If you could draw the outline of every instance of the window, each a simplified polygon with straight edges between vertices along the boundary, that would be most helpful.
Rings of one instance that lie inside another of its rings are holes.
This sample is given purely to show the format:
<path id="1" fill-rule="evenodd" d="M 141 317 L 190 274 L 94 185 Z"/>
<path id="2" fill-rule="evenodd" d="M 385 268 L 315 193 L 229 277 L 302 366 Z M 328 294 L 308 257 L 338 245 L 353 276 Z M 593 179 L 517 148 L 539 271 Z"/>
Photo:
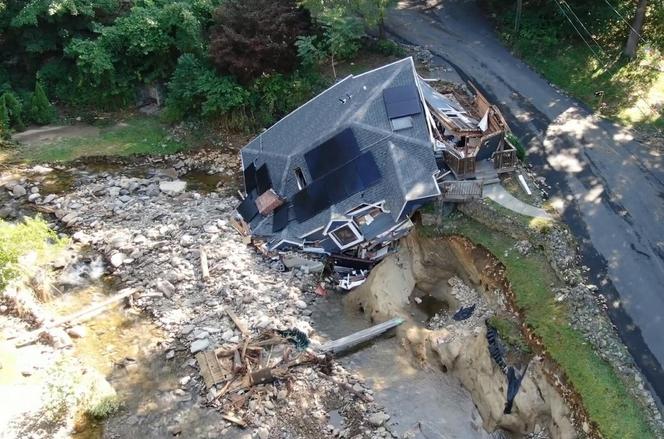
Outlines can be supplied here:
<path id="1" fill-rule="evenodd" d="M 363 238 L 359 231 L 350 223 L 342 226 L 331 232 L 330 235 L 334 242 L 338 245 L 341 250 L 345 249 L 363 241 Z"/>
<path id="2" fill-rule="evenodd" d="M 307 185 L 307 183 L 301 168 L 300 169 L 299 167 L 294 170 L 299 190 L 300 190 L 304 189 Z"/>
<path id="3" fill-rule="evenodd" d="M 393 131 L 397 131 L 405 129 L 410 128 L 413 126 L 412 122 L 412 118 L 408 116 L 404 117 L 402 117 L 390 119 L 391 125 Z"/>

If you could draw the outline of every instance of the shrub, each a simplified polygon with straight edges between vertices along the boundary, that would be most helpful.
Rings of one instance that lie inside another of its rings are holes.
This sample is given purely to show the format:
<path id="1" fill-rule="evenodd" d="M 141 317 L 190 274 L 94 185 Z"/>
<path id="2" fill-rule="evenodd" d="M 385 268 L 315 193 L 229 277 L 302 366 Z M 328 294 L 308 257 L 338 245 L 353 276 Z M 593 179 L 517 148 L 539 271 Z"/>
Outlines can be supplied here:
<path id="1" fill-rule="evenodd" d="M 166 109 L 165 116 L 167 120 L 173 121 L 192 116 L 202 115 L 209 118 L 218 117 L 232 110 L 236 110 L 245 106 L 248 102 L 249 92 L 238 84 L 234 82 L 232 78 L 217 75 L 213 68 L 192 54 L 185 54 L 180 57 L 175 71 L 168 85 L 168 95 L 166 101 Z"/>
<path id="2" fill-rule="evenodd" d="M 0 138 L 7 139 L 9 136 L 9 125 L 10 127 L 8 108 L 7 110 L 6 101 L 3 94 L 3 96 L 0 96 Z"/>
<path id="3" fill-rule="evenodd" d="M 8 126 L 12 127 L 18 131 L 23 131 L 25 128 L 22 115 L 23 111 L 22 105 L 18 98 L 11 92 L 7 91 L 0 98 L 4 101 L 8 114 Z"/>
<path id="4" fill-rule="evenodd" d="M 55 109 L 48 100 L 48 99 L 41 83 L 38 80 L 35 84 L 35 90 L 30 100 L 29 113 L 30 120 L 37 124 L 44 125 L 51 123 L 55 119 L 56 115 Z"/>
<path id="5" fill-rule="evenodd" d="M 509 132 L 505 136 L 508 141 L 515 147 L 517 156 L 519 160 L 524 161 L 526 157 L 526 152 L 524 147 L 520 141 L 513 133 Z"/>
<path id="6" fill-rule="evenodd" d="M 220 73 L 233 76 L 245 85 L 265 73 L 288 73 L 294 70 L 298 65 L 296 41 L 299 37 L 308 33 L 311 28 L 311 18 L 308 11 L 298 6 L 295 0 L 274 1 L 270 0 L 227 0 L 215 12 L 214 19 L 216 23 L 211 29 L 209 53 L 216 67 Z"/>

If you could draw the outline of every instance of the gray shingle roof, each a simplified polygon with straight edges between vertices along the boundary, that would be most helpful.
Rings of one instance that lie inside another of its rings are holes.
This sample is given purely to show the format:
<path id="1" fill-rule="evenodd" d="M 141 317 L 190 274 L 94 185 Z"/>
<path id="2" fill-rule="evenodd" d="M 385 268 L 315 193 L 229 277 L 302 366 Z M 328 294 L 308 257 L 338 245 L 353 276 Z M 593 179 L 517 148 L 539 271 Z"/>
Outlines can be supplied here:
<path id="1" fill-rule="evenodd" d="M 308 182 L 313 181 L 303 154 L 347 128 L 351 129 L 362 152 L 370 152 L 380 171 L 382 178 L 373 185 L 331 206 L 300 223 L 291 216 L 287 227 L 275 235 L 272 230 L 272 216 L 264 217 L 258 215 L 251 223 L 252 232 L 260 236 L 280 238 L 300 237 L 326 225 L 332 218 L 343 215 L 363 202 L 372 203 L 383 201 L 391 216 L 396 222 L 405 201 L 435 196 L 440 193 L 432 175 L 437 171 L 424 111 L 411 116 L 413 127 L 393 132 L 383 103 L 383 92 L 385 88 L 411 84 L 419 87 L 412 58 L 407 58 L 360 75 L 346 77 L 287 116 L 252 140 L 241 152 L 244 167 L 253 162 L 257 168 L 264 164 L 268 167 L 275 191 L 288 200 L 299 190 L 294 170 L 299 167 Z"/>

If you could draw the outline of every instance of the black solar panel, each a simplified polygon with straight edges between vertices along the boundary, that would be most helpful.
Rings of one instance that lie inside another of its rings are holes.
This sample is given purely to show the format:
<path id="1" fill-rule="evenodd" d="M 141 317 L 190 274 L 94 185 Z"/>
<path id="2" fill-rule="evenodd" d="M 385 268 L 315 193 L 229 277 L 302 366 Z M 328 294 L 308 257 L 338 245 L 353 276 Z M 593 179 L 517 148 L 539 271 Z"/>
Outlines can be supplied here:
<path id="1" fill-rule="evenodd" d="M 260 195 L 272 188 L 272 183 L 270 177 L 269 171 L 266 164 L 263 164 L 256 172 L 256 182 L 258 195 Z"/>
<path id="2" fill-rule="evenodd" d="M 319 178 L 342 165 L 349 162 L 360 153 L 359 145 L 351 129 L 347 128 L 332 138 L 321 144 L 304 154 L 310 174 L 314 180 Z"/>
<path id="3" fill-rule="evenodd" d="M 307 220 L 331 205 L 342 201 L 355 194 L 368 188 L 380 179 L 380 171 L 371 153 L 366 152 L 345 165 L 316 180 L 293 196 L 293 204 L 297 221 L 301 223 Z"/>
<path id="4" fill-rule="evenodd" d="M 274 234 L 282 230 L 287 226 L 289 219 L 289 213 L 290 205 L 287 203 L 280 206 L 274 210 L 273 221 L 273 226 L 272 230 Z"/>
<path id="5" fill-rule="evenodd" d="M 383 98 L 388 118 L 392 119 L 417 114 L 422 111 L 419 95 L 416 87 L 412 84 L 409 85 L 394 87 L 383 90 Z"/>
<path id="6" fill-rule="evenodd" d="M 251 192 L 252 190 L 256 189 L 256 169 L 254 164 L 250 163 L 244 171 L 244 175 L 245 189 L 247 193 Z"/>
<path id="7" fill-rule="evenodd" d="M 255 203 L 255 198 L 251 196 L 247 196 L 240 204 L 237 209 L 240 214 L 244 220 L 248 223 L 259 213 Z"/>

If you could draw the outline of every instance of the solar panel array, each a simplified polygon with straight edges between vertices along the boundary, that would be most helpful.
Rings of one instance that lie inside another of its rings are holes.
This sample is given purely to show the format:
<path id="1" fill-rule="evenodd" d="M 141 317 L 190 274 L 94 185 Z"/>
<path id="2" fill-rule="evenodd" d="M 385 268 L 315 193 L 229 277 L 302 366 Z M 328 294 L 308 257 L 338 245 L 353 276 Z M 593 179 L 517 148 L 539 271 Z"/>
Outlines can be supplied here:
<path id="1" fill-rule="evenodd" d="M 256 189 L 256 169 L 254 163 L 250 163 L 247 167 L 243 172 L 244 176 L 245 188 L 246 192 L 248 193 L 255 189 Z"/>
<path id="2" fill-rule="evenodd" d="M 290 205 L 289 203 L 285 203 L 274 210 L 273 219 L 273 225 L 272 230 L 274 234 L 284 229 L 287 225 L 289 221 L 289 215 Z"/>
<path id="3" fill-rule="evenodd" d="M 338 134 L 304 154 L 304 157 L 313 180 L 317 179 L 345 164 L 352 160 L 360 154 L 359 146 L 354 134 L 350 128 L 346 128 Z"/>
<path id="4" fill-rule="evenodd" d="M 268 168 L 266 164 L 264 164 L 256 170 L 256 183 L 258 195 L 260 195 L 272 188 L 272 183 L 270 178 L 270 174 Z"/>
<path id="5" fill-rule="evenodd" d="M 371 152 L 365 152 L 344 165 L 326 174 L 295 194 L 292 201 L 296 220 L 301 223 L 305 221 L 332 205 L 342 201 L 355 194 L 366 189 L 377 182 L 381 177 L 379 169 Z"/>
<path id="6" fill-rule="evenodd" d="M 383 98 L 387 114 L 389 119 L 393 119 L 421 113 L 422 109 L 419 95 L 417 89 L 413 83 L 408 85 L 393 87 L 383 90 Z"/>
<path id="7" fill-rule="evenodd" d="M 245 198 L 238 207 L 237 210 L 245 221 L 248 223 L 259 213 L 257 207 L 255 203 L 255 198 L 250 195 Z"/>

